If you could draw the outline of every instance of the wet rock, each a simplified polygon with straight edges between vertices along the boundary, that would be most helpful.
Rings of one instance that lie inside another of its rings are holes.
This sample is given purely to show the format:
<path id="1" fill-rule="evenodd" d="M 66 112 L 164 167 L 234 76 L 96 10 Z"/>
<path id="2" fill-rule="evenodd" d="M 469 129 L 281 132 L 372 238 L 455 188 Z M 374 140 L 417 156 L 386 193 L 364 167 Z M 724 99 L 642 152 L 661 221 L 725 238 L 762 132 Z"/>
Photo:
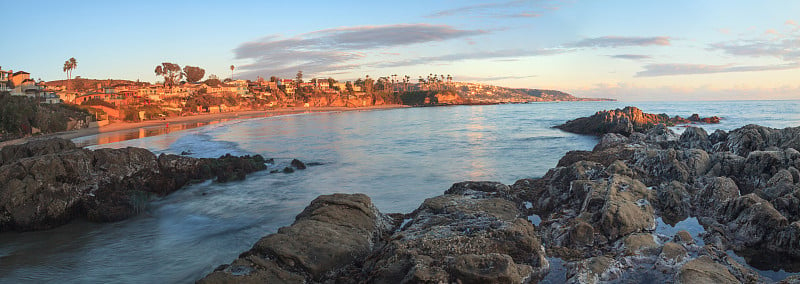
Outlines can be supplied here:
<path id="1" fill-rule="evenodd" d="M 620 268 L 621 264 L 612 258 L 604 256 L 596 256 L 573 264 L 574 268 L 570 270 L 570 274 L 568 277 L 567 283 L 598 283 L 602 281 L 611 281 L 617 279 L 621 273 Z"/>
<path id="2" fill-rule="evenodd" d="M 301 161 L 297 159 L 293 159 L 290 164 L 293 167 L 300 170 L 303 170 L 307 168 L 305 164 Z"/>
<path id="3" fill-rule="evenodd" d="M 507 193 L 510 191 L 510 187 L 504 184 L 498 182 L 484 181 L 466 181 L 453 184 L 444 194 L 471 195 L 480 195 L 483 193 L 487 193 L 491 194 L 498 193 Z"/>
<path id="4" fill-rule="evenodd" d="M 158 157 L 145 149 L 135 148 L 89 150 L 75 147 L 70 141 L 55 139 L 49 143 L 43 140 L 4 149 L 18 149 L 17 156 L 9 154 L 4 158 L 13 157 L 17 160 L 5 160 L 0 168 L 0 231 L 16 230 L 21 231 L 47 229 L 63 224 L 77 218 L 86 218 L 92 221 L 118 221 L 142 212 L 151 197 L 168 194 L 192 181 L 224 176 L 233 173 L 240 175 L 265 168 L 260 157 L 230 157 L 223 159 L 198 159 L 173 155 L 162 155 Z"/>
<path id="5" fill-rule="evenodd" d="M 708 136 L 709 140 L 709 142 L 713 145 L 717 144 L 722 142 L 723 143 L 727 142 L 728 136 L 727 132 L 723 131 L 725 130 L 718 129 L 712 133 Z"/>
<path id="6" fill-rule="evenodd" d="M 655 223 L 653 215 L 654 209 L 648 200 L 652 199 L 644 185 L 637 181 L 623 176 L 612 176 L 609 183 L 599 182 L 592 187 L 593 195 L 601 194 L 604 195 L 605 203 L 598 213 L 599 217 L 598 224 L 595 226 L 610 240 L 615 240 L 621 237 L 632 233 L 655 229 Z"/>
<path id="7" fill-rule="evenodd" d="M 616 133 L 607 133 L 602 136 L 600 140 L 593 149 L 593 151 L 599 151 L 614 147 L 621 146 L 619 145 L 624 145 L 630 142 L 629 138 L 623 135 Z"/>
<path id="8" fill-rule="evenodd" d="M 293 168 L 289 167 L 283 167 L 285 168 L 281 171 L 284 173 L 293 173 L 295 170 Z"/>
<path id="9" fill-rule="evenodd" d="M 334 271 L 363 260 L 380 241 L 383 234 L 392 230 L 393 226 L 391 219 L 379 212 L 365 194 L 333 194 L 318 197 L 296 217 L 296 221 L 290 226 L 279 229 L 277 233 L 266 236 L 257 242 L 250 251 L 244 253 L 230 266 L 213 272 L 198 282 L 203 283 L 219 283 L 256 282 L 269 283 L 273 281 L 288 282 L 294 281 L 303 282 L 320 281 L 329 276 L 329 272 Z M 247 273 L 237 273 L 229 267 L 237 267 Z"/>
<path id="10" fill-rule="evenodd" d="M 694 240 L 689 232 L 685 230 L 681 230 L 677 232 L 673 238 L 673 241 L 677 243 L 684 244 L 695 244 Z"/>
<path id="11" fill-rule="evenodd" d="M 728 133 L 727 148 L 735 154 L 746 157 L 752 151 L 766 150 L 771 147 L 776 147 L 782 149 L 791 148 L 796 149 L 800 149 L 800 127 L 792 127 L 781 129 L 780 130 L 751 124 L 732 131 Z"/>
<path id="12" fill-rule="evenodd" d="M 724 265 L 714 262 L 712 258 L 708 256 L 703 256 L 685 263 L 681 268 L 675 279 L 676 283 L 687 283 L 697 284 L 706 283 L 710 284 L 733 283 L 740 283 L 740 281 L 732 275 Z"/>

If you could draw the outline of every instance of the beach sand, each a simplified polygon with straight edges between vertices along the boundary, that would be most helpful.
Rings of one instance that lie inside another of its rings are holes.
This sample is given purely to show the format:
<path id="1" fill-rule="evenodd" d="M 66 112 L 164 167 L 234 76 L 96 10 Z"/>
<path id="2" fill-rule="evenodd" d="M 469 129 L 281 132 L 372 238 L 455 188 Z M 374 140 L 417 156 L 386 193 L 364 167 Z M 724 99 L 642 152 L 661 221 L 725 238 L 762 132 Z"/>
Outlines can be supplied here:
<path id="1" fill-rule="evenodd" d="M 409 106 L 401 105 L 379 105 L 377 106 L 359 107 L 355 108 L 351 107 L 294 107 L 264 110 L 229 112 L 176 117 L 170 117 L 163 120 L 152 120 L 140 122 L 116 122 L 100 127 L 94 127 L 27 137 L 23 138 L 0 142 L 0 148 L 10 145 L 22 144 L 31 141 L 55 138 L 72 139 L 101 134 L 130 131 L 136 129 L 163 127 L 171 125 L 205 123 L 223 120 L 245 119 L 259 117 L 304 113 L 327 112 L 362 111 L 368 110 L 387 109 L 403 108 Z"/>

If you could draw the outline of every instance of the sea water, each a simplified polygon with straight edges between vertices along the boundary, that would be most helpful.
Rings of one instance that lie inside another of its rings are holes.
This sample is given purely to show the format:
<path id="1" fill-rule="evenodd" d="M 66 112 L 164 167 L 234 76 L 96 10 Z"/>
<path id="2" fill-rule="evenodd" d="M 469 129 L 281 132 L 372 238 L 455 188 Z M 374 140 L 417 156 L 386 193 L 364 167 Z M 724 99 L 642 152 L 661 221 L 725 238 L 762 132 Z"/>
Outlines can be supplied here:
<path id="1" fill-rule="evenodd" d="M 291 174 L 259 172 L 248 175 L 247 180 L 227 183 L 206 182 L 192 185 L 149 204 L 145 213 L 125 221 L 101 224 L 78 221 L 47 231 L 0 234 L 0 282 L 39 282 L 84 283 L 91 282 L 160 283 L 193 282 L 222 264 L 229 263 L 263 236 L 292 223 L 295 216 L 318 195 L 342 192 L 367 194 L 382 212 L 412 212 L 425 199 L 441 194 L 454 183 L 467 180 L 490 180 L 510 184 L 519 179 L 541 177 L 569 150 L 590 150 L 598 141 L 597 137 L 566 133 L 551 127 L 567 120 L 590 115 L 600 110 L 625 107 L 630 102 L 562 102 L 526 104 L 421 108 L 304 114 L 226 121 L 194 128 L 176 126 L 182 131 L 160 131 L 152 128 L 78 138 L 74 142 L 94 148 L 142 147 L 158 153 L 189 153 L 195 157 L 217 157 L 228 153 L 236 155 L 257 154 L 276 159 L 275 168 L 281 168 L 294 158 L 320 164 Z M 696 112 L 701 116 L 721 116 L 723 123 L 702 126 L 710 132 L 716 129 L 730 130 L 752 123 L 778 128 L 800 125 L 800 101 L 739 101 L 735 102 L 640 102 L 633 104 L 646 112 L 688 116 Z"/>

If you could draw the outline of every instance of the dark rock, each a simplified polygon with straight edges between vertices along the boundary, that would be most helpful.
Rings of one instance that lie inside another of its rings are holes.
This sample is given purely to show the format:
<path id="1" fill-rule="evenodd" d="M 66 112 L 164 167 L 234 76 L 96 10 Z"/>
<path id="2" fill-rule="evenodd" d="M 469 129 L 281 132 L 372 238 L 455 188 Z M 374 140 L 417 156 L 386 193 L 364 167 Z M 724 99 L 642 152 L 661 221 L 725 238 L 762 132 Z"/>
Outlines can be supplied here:
<path id="1" fill-rule="evenodd" d="M 701 149 L 705 151 L 710 151 L 712 145 L 707 133 L 704 129 L 696 127 L 687 127 L 681 135 L 679 139 L 681 146 L 685 148 L 692 148 Z"/>
<path id="2" fill-rule="evenodd" d="M 305 164 L 299 160 L 295 159 L 293 159 L 290 164 L 291 164 L 291 166 L 297 169 L 302 170 L 306 169 L 307 168 Z"/>
<path id="3" fill-rule="evenodd" d="M 508 255 L 495 253 L 487 254 L 470 254 L 457 256 L 451 270 L 452 275 L 462 283 L 524 283 L 532 273 L 532 268 L 528 265 L 515 263 L 512 257 Z"/>
<path id="4" fill-rule="evenodd" d="M 293 173 L 295 170 L 293 168 L 289 167 L 283 167 L 285 168 L 281 171 L 284 173 Z"/>
<path id="5" fill-rule="evenodd" d="M 623 240 L 624 248 L 624 253 L 628 255 L 651 255 L 659 253 L 659 245 L 655 242 L 655 238 L 652 234 L 646 233 L 638 233 L 629 235 Z"/>
<path id="6" fill-rule="evenodd" d="M 788 220 L 783 216 L 767 201 L 762 199 L 754 194 L 748 194 L 726 203 L 722 209 L 720 218 L 723 224 L 727 224 L 728 236 L 733 245 L 739 246 L 756 247 L 761 246 L 788 225 Z"/>
<path id="7" fill-rule="evenodd" d="M 158 157 L 144 149 L 136 148 L 88 150 L 74 147 L 71 142 L 61 139 L 53 139 L 14 146 L 4 147 L 4 163 L 0 169 L 0 231 L 16 230 L 20 231 L 48 229 L 82 217 L 94 221 L 114 221 L 121 220 L 142 212 L 151 197 L 168 194 L 192 181 L 224 176 L 232 172 L 240 179 L 246 173 L 264 169 L 261 156 L 229 157 L 218 159 L 198 159 L 174 155 L 162 155 Z"/>
<path id="8" fill-rule="evenodd" d="M 608 133 L 616 133 L 628 136 L 635 132 L 643 132 L 648 130 L 659 124 L 665 124 L 668 126 L 684 123 L 683 124 L 691 122 L 678 116 L 672 118 L 665 114 L 648 114 L 635 107 L 628 106 L 623 109 L 600 111 L 589 117 L 580 118 L 568 121 L 564 124 L 554 127 L 569 132 L 583 134 L 601 135 Z M 719 118 L 700 119 L 698 115 L 698 121 L 702 121 L 712 123 L 719 123 Z"/>
<path id="9" fill-rule="evenodd" d="M 662 219 L 665 223 L 673 226 L 679 222 L 688 218 L 691 208 L 691 199 L 688 192 L 681 183 L 673 181 L 669 184 L 657 190 L 657 199 L 656 206 L 662 217 Z"/>

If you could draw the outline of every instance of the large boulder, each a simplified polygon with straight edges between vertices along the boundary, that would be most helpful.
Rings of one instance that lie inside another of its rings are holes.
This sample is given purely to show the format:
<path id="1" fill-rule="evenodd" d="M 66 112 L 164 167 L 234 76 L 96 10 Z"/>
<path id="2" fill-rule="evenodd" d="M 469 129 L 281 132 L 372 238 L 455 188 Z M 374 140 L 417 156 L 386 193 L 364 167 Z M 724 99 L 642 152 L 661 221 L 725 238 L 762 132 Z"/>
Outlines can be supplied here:
<path id="1" fill-rule="evenodd" d="M 367 282 L 380 283 L 398 282 L 457 283 L 518 283 L 540 278 L 547 272 L 549 265 L 533 225 L 521 217 L 516 204 L 504 199 L 486 196 L 451 194 L 427 199 L 412 215 L 407 225 L 390 237 L 390 243 L 369 257 L 364 266 L 368 274 Z"/>
<path id="2" fill-rule="evenodd" d="M 301 212 L 291 226 L 279 229 L 277 233 L 266 236 L 257 242 L 252 249 L 244 253 L 230 265 L 223 265 L 200 281 L 200 283 L 267 283 L 320 282 L 331 277 L 335 271 L 362 261 L 381 241 L 383 235 L 391 231 L 394 226 L 392 220 L 378 211 L 367 196 L 362 194 L 335 194 L 320 196 Z"/>
<path id="3" fill-rule="evenodd" d="M 684 131 L 680 136 L 679 140 L 682 147 L 687 148 L 693 148 L 700 149 L 705 151 L 709 151 L 712 145 L 707 133 L 704 129 L 697 127 L 687 127 Z"/>

